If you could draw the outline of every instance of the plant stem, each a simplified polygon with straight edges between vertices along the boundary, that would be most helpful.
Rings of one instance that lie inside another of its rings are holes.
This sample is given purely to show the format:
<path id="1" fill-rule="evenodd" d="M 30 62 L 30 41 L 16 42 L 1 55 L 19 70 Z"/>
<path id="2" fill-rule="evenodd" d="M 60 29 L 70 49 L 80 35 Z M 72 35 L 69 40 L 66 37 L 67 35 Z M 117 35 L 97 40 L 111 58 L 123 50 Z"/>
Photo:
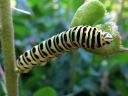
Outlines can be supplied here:
<path id="1" fill-rule="evenodd" d="M 13 25 L 12 18 L 11 3 L 10 5 L 11 0 L 0 0 L 0 6 L 1 18 L 2 22 L 1 20 L 2 29 L 1 32 L 2 30 L 1 35 L 2 35 L 1 38 L 2 49 L 3 57 L 3 62 L 5 71 L 6 85 L 8 94 L 5 95 L 7 96 L 18 96 L 17 81 L 18 81 L 17 79 L 18 75 L 15 71 L 14 68 L 15 70 L 15 55 L 14 40 L 14 34 Z"/>
<path id="2" fill-rule="evenodd" d="M 106 93 L 108 89 L 109 76 L 109 74 L 108 70 L 105 70 L 102 77 L 101 82 L 100 90 L 102 93 Z"/>
<path id="3" fill-rule="evenodd" d="M 71 64 L 70 75 L 70 83 L 68 89 L 68 90 L 70 93 L 73 89 L 75 85 L 75 78 L 76 80 L 75 73 L 75 69 L 77 62 L 76 64 L 77 60 L 77 53 L 75 49 L 72 53 L 73 53 L 72 58 Z"/>

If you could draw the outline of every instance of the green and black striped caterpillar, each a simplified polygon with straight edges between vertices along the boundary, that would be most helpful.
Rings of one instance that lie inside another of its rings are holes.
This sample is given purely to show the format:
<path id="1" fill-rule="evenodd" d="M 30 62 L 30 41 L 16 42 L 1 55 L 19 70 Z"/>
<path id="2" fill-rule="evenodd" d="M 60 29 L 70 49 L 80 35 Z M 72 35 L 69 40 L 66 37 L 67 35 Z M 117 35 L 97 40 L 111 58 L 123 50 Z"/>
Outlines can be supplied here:
<path id="1" fill-rule="evenodd" d="M 63 32 L 59 34 L 55 35 L 52 37 L 46 40 L 41 42 L 40 44 L 35 46 L 31 49 L 23 53 L 17 60 L 17 66 L 16 71 L 20 73 L 26 73 L 30 70 L 35 66 L 39 65 L 39 63 L 43 63 L 41 64 L 44 65 L 51 59 L 67 51 L 71 50 L 75 48 L 79 48 L 81 47 L 90 49 L 90 48 L 94 50 L 97 48 L 99 48 L 105 46 L 106 44 L 110 44 L 113 40 L 113 38 L 111 34 L 106 32 L 102 32 L 102 31 L 97 29 L 97 28 L 89 26 L 78 26 L 71 28 L 66 31 Z"/>

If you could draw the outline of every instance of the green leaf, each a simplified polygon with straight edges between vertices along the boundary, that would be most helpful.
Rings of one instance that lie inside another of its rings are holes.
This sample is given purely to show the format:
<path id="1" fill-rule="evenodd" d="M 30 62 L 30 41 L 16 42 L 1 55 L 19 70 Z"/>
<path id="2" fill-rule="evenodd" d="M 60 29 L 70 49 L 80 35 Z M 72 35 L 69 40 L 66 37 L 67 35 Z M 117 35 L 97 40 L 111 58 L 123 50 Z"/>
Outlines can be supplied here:
<path id="1" fill-rule="evenodd" d="M 71 24 L 72 28 L 73 26 L 86 25 L 93 25 L 98 21 L 104 17 L 105 13 L 105 11 L 106 11 L 104 6 L 100 1 L 96 0 L 91 0 L 88 2 L 86 2 L 78 8 L 72 20 Z"/>
<path id="2" fill-rule="evenodd" d="M 57 94 L 55 90 L 51 87 L 44 87 L 46 88 L 42 88 L 35 92 L 33 96 L 57 96 Z"/>

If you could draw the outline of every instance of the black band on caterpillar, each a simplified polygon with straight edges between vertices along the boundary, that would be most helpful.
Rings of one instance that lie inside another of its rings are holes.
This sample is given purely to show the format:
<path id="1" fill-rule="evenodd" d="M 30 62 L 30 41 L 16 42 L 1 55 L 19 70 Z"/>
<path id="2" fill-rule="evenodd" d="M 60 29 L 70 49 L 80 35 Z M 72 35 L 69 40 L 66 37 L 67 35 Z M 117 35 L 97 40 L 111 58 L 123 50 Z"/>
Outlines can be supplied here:
<path id="1" fill-rule="evenodd" d="M 94 27 L 88 26 L 75 26 L 77 27 L 70 28 L 70 29 L 66 31 L 56 35 L 52 37 L 47 40 L 43 41 L 38 45 L 35 46 L 31 49 L 23 53 L 17 60 L 17 66 L 16 71 L 22 73 L 26 73 L 30 70 L 35 66 L 39 65 L 39 63 L 42 63 L 44 65 L 52 58 L 53 58 L 61 54 L 74 48 L 80 48 L 80 47 L 93 49 L 93 50 L 97 48 L 103 47 L 104 45 L 109 44 L 111 43 L 113 39 L 111 34 L 106 32 L 103 32 Z"/>

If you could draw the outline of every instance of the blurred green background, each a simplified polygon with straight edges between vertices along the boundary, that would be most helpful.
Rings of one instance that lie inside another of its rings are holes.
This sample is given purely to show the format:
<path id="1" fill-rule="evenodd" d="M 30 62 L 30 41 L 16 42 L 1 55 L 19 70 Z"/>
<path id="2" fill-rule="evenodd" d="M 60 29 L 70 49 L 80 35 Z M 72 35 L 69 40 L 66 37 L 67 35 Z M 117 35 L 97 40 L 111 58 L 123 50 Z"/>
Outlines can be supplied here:
<path id="1" fill-rule="evenodd" d="M 81 49 L 77 49 L 79 50 L 74 50 L 67 53 L 53 60 L 48 62 L 48 64 L 44 67 L 39 67 L 35 68 L 29 73 L 25 74 L 21 74 L 19 81 L 19 90 L 20 96 L 128 96 L 128 53 L 121 53 L 107 58 L 94 55 L 85 51 Z M 87 0 L 16 0 L 16 7 L 28 11 L 32 13 L 29 15 L 14 11 L 13 14 L 13 18 L 15 34 L 15 39 L 16 55 L 17 57 L 25 51 L 31 48 L 35 45 L 39 43 L 39 42 L 48 38 L 69 28 L 70 28 L 70 24 L 73 17 L 78 7 Z M 118 18 L 118 25 L 121 36 L 122 36 L 123 44 L 126 47 L 128 47 L 128 0 L 100 0 L 105 6 L 109 14 L 103 19 L 102 23 L 108 22 L 113 16 L 113 19 Z M 2 79 L 2 69 L 0 69 L 0 96 L 5 96 L 3 95 L 4 89 L 4 85 Z M 0 64 L 2 61 L 0 58 Z"/>

